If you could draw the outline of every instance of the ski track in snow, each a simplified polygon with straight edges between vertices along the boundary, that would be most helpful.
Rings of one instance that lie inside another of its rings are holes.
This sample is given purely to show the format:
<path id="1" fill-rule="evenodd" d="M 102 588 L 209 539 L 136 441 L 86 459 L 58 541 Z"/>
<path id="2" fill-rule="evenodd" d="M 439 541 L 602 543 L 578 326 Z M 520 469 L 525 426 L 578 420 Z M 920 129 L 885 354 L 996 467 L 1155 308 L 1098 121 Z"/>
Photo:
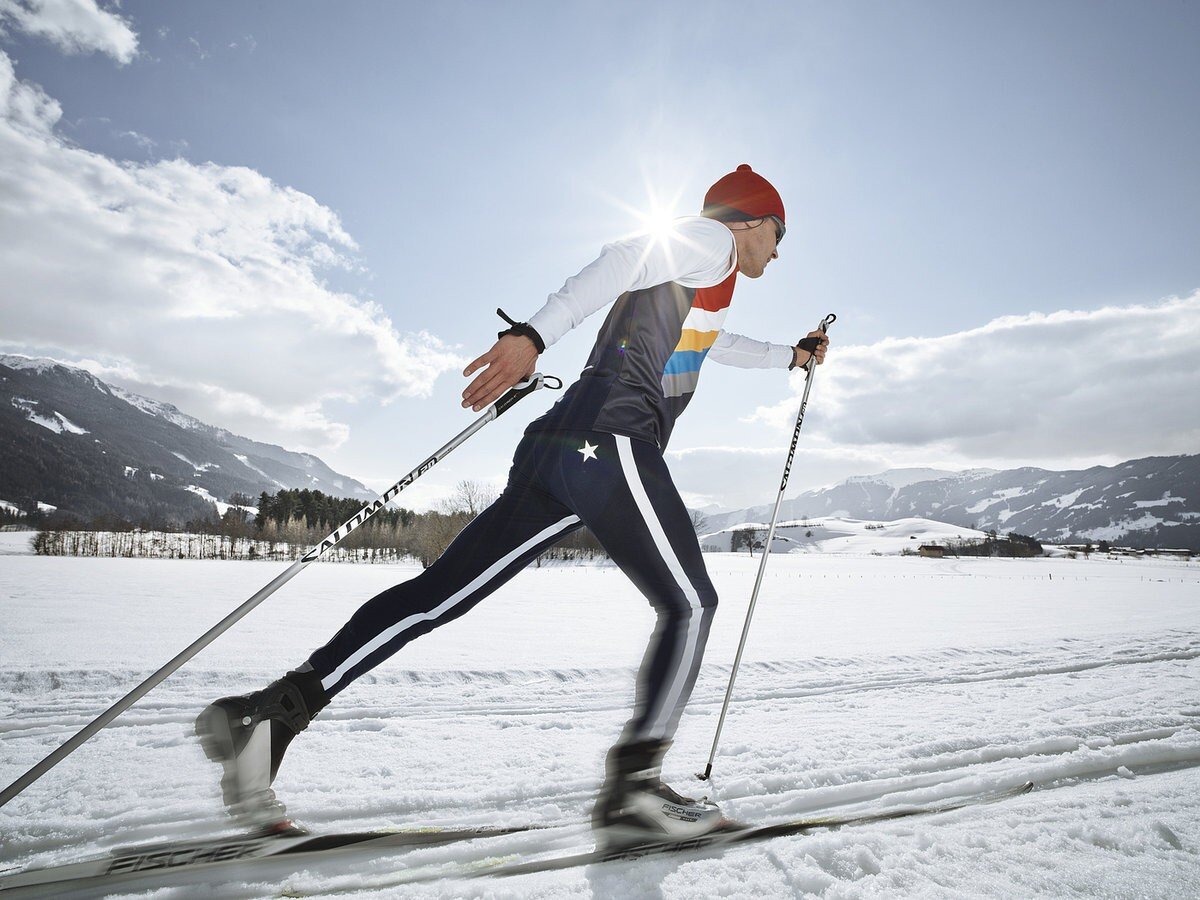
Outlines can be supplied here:
<path id="1" fill-rule="evenodd" d="M 293 745 L 275 786 L 293 813 L 316 831 L 411 825 L 575 823 L 559 832 L 309 865 L 298 873 L 281 864 L 196 875 L 208 896 L 253 897 L 299 894 L 424 897 L 930 897 L 1189 896 L 1200 878 L 1200 566 L 1167 562 L 941 560 L 795 555 L 771 559 L 710 787 L 692 778 L 706 759 L 758 560 L 721 554 L 708 559 L 722 601 L 699 683 L 665 766 L 665 778 L 690 793 L 714 791 L 731 815 L 754 823 L 940 801 L 1033 780 L 1038 791 L 994 806 L 735 848 L 502 880 L 393 884 L 407 869 L 521 853 L 555 839 L 564 851 L 588 842 L 585 822 L 601 776 L 603 754 L 629 714 L 635 668 L 653 617 L 621 574 L 601 568 L 528 570 L 465 618 L 417 642 L 344 692 Z M 0 812 L 0 869 L 72 860 L 117 846 L 229 831 L 219 811 L 217 776 L 190 734 L 192 719 L 204 703 L 220 694 L 253 689 L 297 663 L 378 589 L 414 573 L 405 567 L 316 565 Z M 0 555 L 0 594 L 7 624 L 0 641 L 0 782 L 17 777 L 277 572 L 271 563 L 54 559 Z M 195 897 L 196 886 L 180 875 L 125 886 L 120 896 Z"/>

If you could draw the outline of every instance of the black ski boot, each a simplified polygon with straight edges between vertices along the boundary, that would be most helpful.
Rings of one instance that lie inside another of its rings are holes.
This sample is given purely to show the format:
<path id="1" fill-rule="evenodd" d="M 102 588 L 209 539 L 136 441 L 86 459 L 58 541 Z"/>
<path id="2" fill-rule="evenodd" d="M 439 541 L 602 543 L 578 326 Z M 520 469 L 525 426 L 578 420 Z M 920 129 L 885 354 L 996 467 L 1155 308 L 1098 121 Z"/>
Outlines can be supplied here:
<path id="1" fill-rule="evenodd" d="M 209 705 L 196 720 L 195 729 L 207 757 L 223 766 L 221 785 L 224 802 L 230 815 L 243 827 L 256 832 L 275 834 L 303 833 L 303 829 L 290 820 L 271 787 L 288 744 L 328 702 L 319 678 L 311 671 L 293 671 L 262 690 L 245 695 L 222 698 Z"/>
<path id="2" fill-rule="evenodd" d="M 733 826 L 722 814 L 718 806 L 704 798 L 697 800 L 682 796 L 660 780 L 661 762 L 670 742 L 653 741 L 617 745 L 610 750 L 606 759 L 606 778 L 593 812 L 593 825 L 600 849 L 613 849 L 649 843 L 681 841 Z"/>

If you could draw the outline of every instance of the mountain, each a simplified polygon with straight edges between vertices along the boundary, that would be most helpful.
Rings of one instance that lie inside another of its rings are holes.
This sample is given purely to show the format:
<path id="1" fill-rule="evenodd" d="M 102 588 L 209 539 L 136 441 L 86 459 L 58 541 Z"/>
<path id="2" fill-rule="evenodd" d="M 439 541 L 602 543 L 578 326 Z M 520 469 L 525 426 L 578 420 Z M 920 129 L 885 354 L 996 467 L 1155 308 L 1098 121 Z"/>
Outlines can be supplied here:
<path id="1" fill-rule="evenodd" d="M 111 386 L 88 372 L 49 360 L 0 355 L 0 503 L 31 509 L 35 505 L 88 520 L 96 516 L 112 516 L 135 521 L 182 522 L 221 511 L 234 493 L 253 497 L 282 488 L 309 488 L 337 496 L 369 498 L 375 496 L 358 481 L 335 472 L 317 457 L 249 439 L 199 421 L 173 406 Z"/>
<path id="2" fill-rule="evenodd" d="M 949 473 L 932 470 L 895 470 L 871 476 L 857 476 L 832 487 L 803 493 L 781 504 L 780 521 L 835 516 L 866 520 L 931 519 L 964 528 L 1025 534 L 1047 542 L 1107 541 L 1141 547 L 1200 548 L 1200 454 L 1131 460 L 1114 466 L 1060 472 L 1028 467 L 1002 471 L 983 470 Z M 744 522 L 769 522 L 772 505 L 707 515 L 705 531 L 715 531 Z M 928 471 L 933 477 L 918 477 Z"/>

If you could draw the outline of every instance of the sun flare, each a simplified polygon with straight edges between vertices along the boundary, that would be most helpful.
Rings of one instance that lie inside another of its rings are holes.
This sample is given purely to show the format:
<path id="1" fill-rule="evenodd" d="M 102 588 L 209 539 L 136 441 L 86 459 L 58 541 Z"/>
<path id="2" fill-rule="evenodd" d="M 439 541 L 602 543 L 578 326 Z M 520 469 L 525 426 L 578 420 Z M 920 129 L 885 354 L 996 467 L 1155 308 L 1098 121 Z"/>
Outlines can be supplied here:
<path id="1" fill-rule="evenodd" d="M 677 214 L 672 210 L 656 204 L 647 211 L 637 213 L 641 231 L 648 233 L 657 241 L 665 240 L 673 233 L 677 219 Z"/>

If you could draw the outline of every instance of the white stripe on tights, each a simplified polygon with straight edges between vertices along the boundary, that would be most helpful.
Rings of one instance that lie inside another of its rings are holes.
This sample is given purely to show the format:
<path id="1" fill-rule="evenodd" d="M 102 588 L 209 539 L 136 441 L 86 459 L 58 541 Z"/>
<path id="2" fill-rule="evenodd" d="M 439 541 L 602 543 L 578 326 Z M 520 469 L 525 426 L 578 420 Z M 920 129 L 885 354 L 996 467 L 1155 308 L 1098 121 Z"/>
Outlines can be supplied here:
<path id="1" fill-rule="evenodd" d="M 668 690 L 663 696 L 661 707 L 655 715 L 648 714 L 646 720 L 650 729 L 647 737 L 664 737 L 673 712 L 685 685 L 696 652 L 702 616 L 700 599 L 670 544 L 645 490 L 634 456 L 630 438 L 620 435 L 614 435 L 623 472 L 636 504 L 667 567 L 691 606 L 687 634 L 674 670 L 674 677 Z"/>
<path id="2" fill-rule="evenodd" d="M 571 515 L 538 533 L 497 561 L 468 584 L 431 610 L 409 616 L 382 632 L 351 655 L 333 672 L 322 680 L 322 685 L 327 691 L 338 683 L 347 672 L 372 653 L 417 623 L 438 618 L 489 581 L 527 551 L 580 521 L 577 516 Z"/>

